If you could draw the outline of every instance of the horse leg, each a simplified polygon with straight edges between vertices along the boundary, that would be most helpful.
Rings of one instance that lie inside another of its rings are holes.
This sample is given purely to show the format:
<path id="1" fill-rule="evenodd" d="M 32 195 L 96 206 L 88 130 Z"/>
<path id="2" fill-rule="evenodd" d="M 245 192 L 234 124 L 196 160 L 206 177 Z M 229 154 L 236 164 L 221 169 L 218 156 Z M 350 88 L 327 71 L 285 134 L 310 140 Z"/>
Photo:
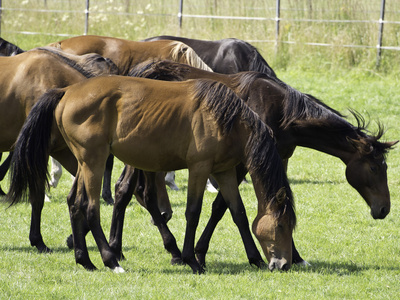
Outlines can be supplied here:
<path id="1" fill-rule="evenodd" d="M 204 267 L 206 266 L 205 261 L 206 253 L 207 253 L 212 235 L 217 225 L 224 215 L 228 207 L 221 193 L 218 194 L 212 205 L 212 211 L 211 216 L 201 236 L 196 245 L 195 249 L 196 257 L 200 265 Z M 247 171 L 242 164 L 236 167 L 237 179 L 238 185 L 242 181 Z M 249 257 L 249 261 L 255 261 L 261 256 L 260 254 L 255 257 Z"/>
<path id="2" fill-rule="evenodd" d="M 51 159 L 51 170 L 50 175 L 51 179 L 49 183 L 50 186 L 54 188 L 56 188 L 58 184 L 60 178 L 62 174 L 62 167 L 60 163 L 56 160 L 54 158 L 50 157 Z"/>
<path id="3" fill-rule="evenodd" d="M 87 207 L 88 201 L 84 186 L 81 177 L 79 170 L 75 178 L 73 185 L 69 194 L 67 197 L 67 201 L 69 209 L 72 231 L 72 235 L 75 258 L 76 263 L 81 264 L 85 269 L 90 270 L 95 270 L 97 269 L 90 260 L 86 243 L 85 237 L 86 233 L 83 231 L 85 220 L 85 216 L 83 212 L 85 211 Z"/>
<path id="4" fill-rule="evenodd" d="M 196 261 L 194 250 L 195 234 L 199 221 L 204 191 L 208 177 L 209 173 L 200 171 L 205 169 L 200 166 L 198 167 L 194 166 L 189 169 L 188 189 L 187 200 L 187 204 L 185 213 L 186 221 L 186 227 L 184 243 L 182 254 L 182 259 L 184 263 L 189 265 L 192 269 L 194 274 L 195 273 L 201 274 L 204 273 L 204 268 Z"/>
<path id="5" fill-rule="evenodd" d="M 103 178 L 102 198 L 104 199 L 107 204 L 112 205 L 113 205 L 114 201 L 112 197 L 111 190 L 111 177 L 113 166 L 114 157 L 111 153 L 107 159 L 106 166 Z"/>
<path id="6" fill-rule="evenodd" d="M 111 248 L 113 252 L 119 260 L 124 259 L 122 251 L 122 240 L 123 226 L 126 209 L 132 197 L 138 177 L 140 170 L 137 170 L 133 167 L 126 165 L 125 166 L 122 173 L 115 186 L 115 200 L 113 210 L 112 220 L 111 225 L 109 243 Z"/>
<path id="7" fill-rule="evenodd" d="M 41 232 L 41 215 L 44 203 L 45 193 L 43 188 L 43 191 L 38 192 L 37 195 L 30 195 L 32 197 L 36 197 L 40 200 L 36 201 L 32 201 L 32 198 L 30 199 L 31 201 L 32 212 L 31 215 L 31 222 L 30 229 L 29 238 L 31 245 L 37 248 L 40 253 L 50 253 L 51 249 L 47 247 L 43 241 L 43 238 Z"/>
<path id="8" fill-rule="evenodd" d="M 172 190 L 178 191 L 179 189 L 175 182 L 175 171 L 169 171 L 171 172 L 167 172 L 165 176 L 165 184 L 169 186 Z"/>
<path id="9" fill-rule="evenodd" d="M 145 176 L 146 184 L 146 195 L 144 199 L 146 204 L 147 209 L 151 215 L 155 226 L 157 226 L 163 241 L 164 247 L 168 252 L 172 254 L 171 264 L 182 264 L 182 257 L 181 252 L 178 247 L 175 238 L 169 229 L 164 218 L 161 214 L 159 209 L 157 193 L 156 182 L 157 173 L 151 172 L 144 172 Z"/>
<path id="10" fill-rule="evenodd" d="M 81 169 L 81 175 L 83 180 L 83 184 L 87 194 L 88 199 L 88 203 L 86 211 L 86 216 L 88 224 L 101 255 L 104 265 L 118 273 L 124 271 L 120 266 L 115 255 L 111 249 L 102 229 L 100 221 L 100 205 L 99 201 L 101 189 L 101 184 L 106 162 L 108 155 L 104 157 L 104 153 L 106 153 L 108 145 L 106 145 L 105 149 L 101 147 L 97 147 L 90 149 L 83 152 L 84 155 L 82 161 L 86 163 L 80 165 Z M 77 156 L 81 156 L 79 152 Z"/>
<path id="11" fill-rule="evenodd" d="M 1 182 L 4 178 L 10 166 L 10 164 L 12 156 L 12 152 L 11 151 L 5 161 L 1 164 L 0 169 L 0 180 Z M 3 191 L 0 186 L 0 196 L 3 195 L 5 195 L 4 191 Z M 2 154 L 1 152 L 0 155 L 0 159 L 1 161 Z"/>
<path id="12" fill-rule="evenodd" d="M 219 185 L 221 193 L 229 208 L 234 222 L 238 228 L 244 244 L 246 253 L 248 258 L 251 265 L 253 264 L 260 268 L 263 268 L 268 266 L 263 260 L 259 252 L 253 239 L 251 234 L 248 220 L 245 209 L 241 197 L 239 193 L 236 175 L 236 169 L 234 168 L 225 172 L 213 174 Z"/>

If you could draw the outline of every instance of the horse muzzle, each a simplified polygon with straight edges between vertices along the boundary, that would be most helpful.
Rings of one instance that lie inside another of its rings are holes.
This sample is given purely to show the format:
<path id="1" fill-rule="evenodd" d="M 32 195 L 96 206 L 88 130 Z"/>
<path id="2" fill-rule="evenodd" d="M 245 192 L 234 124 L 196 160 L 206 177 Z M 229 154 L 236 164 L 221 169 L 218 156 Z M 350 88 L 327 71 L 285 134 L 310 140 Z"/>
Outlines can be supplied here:
<path id="1" fill-rule="evenodd" d="M 290 269 L 291 265 L 291 263 L 290 263 L 285 259 L 272 258 L 268 266 L 270 271 L 279 270 L 283 271 L 287 271 Z"/>

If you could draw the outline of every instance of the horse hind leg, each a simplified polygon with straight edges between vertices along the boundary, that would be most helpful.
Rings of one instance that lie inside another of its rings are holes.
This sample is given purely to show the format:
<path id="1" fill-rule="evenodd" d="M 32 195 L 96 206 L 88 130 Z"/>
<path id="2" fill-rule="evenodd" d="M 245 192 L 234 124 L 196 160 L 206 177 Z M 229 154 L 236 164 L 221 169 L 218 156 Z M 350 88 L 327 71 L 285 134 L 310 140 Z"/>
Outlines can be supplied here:
<path id="1" fill-rule="evenodd" d="M 86 216 L 88 224 L 100 252 L 104 265 L 108 267 L 117 273 L 124 272 L 118 263 L 117 258 L 111 249 L 102 229 L 100 221 L 100 206 L 99 199 L 101 188 L 101 183 L 105 167 L 105 164 L 108 154 L 103 160 L 104 148 L 102 152 L 101 147 L 97 147 L 95 151 L 87 151 L 86 154 L 90 154 L 90 159 L 82 160 L 87 163 L 81 165 L 81 178 L 88 198 L 86 210 Z"/>
<path id="2" fill-rule="evenodd" d="M 75 255 L 75 259 L 76 263 L 81 264 L 85 269 L 93 271 L 97 269 L 94 265 L 90 260 L 86 243 L 85 238 L 86 233 L 83 232 L 84 225 L 85 221 L 85 216 L 83 212 L 86 211 L 88 199 L 83 184 L 80 180 L 79 170 L 74 181 L 73 185 L 69 194 L 67 197 L 71 222 L 73 243 Z"/>

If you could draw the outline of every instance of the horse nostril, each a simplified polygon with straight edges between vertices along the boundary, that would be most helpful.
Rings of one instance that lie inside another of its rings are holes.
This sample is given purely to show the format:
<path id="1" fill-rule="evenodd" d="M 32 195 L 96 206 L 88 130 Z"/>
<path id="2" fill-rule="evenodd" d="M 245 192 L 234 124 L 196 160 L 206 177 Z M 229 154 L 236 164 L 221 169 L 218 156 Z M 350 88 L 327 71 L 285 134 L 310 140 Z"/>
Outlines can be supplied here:
<path id="1" fill-rule="evenodd" d="M 286 263 L 282 265 L 281 270 L 284 271 L 288 271 L 290 268 L 289 264 Z"/>
<path id="2" fill-rule="evenodd" d="M 387 207 L 382 207 L 380 213 L 380 217 L 383 218 L 389 213 L 389 211 Z"/>

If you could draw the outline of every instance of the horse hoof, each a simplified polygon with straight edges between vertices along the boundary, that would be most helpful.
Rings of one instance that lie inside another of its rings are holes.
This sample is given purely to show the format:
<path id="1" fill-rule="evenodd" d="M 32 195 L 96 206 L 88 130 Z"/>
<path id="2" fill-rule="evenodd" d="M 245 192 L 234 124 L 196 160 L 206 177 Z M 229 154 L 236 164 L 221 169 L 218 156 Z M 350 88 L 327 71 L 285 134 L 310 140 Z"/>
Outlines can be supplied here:
<path id="1" fill-rule="evenodd" d="M 125 273 L 125 271 L 122 267 L 118 266 L 119 267 L 115 267 L 113 270 L 114 273 Z"/>
<path id="2" fill-rule="evenodd" d="M 205 255 L 203 254 L 196 253 L 196 259 L 200 266 L 204 268 L 206 267 L 205 259 Z"/>
<path id="3" fill-rule="evenodd" d="M 171 259 L 171 265 L 184 265 L 184 263 L 181 258 L 177 257 L 175 257 Z"/>
<path id="4" fill-rule="evenodd" d="M 67 238 L 66 243 L 69 249 L 72 250 L 74 248 L 73 245 L 73 241 L 72 234 Z"/>

